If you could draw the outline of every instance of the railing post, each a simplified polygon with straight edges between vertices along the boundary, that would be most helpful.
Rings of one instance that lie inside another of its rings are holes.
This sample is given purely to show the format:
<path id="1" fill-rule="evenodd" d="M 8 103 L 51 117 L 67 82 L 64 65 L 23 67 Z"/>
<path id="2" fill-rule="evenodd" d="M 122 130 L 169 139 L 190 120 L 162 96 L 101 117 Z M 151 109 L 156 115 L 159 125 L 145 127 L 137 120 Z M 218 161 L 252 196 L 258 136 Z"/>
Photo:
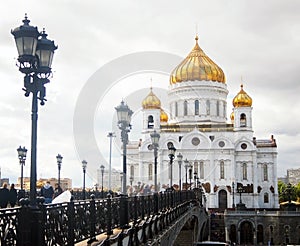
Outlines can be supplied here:
<path id="1" fill-rule="evenodd" d="M 158 214 L 158 195 L 156 191 L 153 196 L 154 200 L 154 214 Z"/>
<path id="2" fill-rule="evenodd" d="M 128 227 L 128 199 L 127 195 L 123 195 L 123 193 L 120 198 L 120 207 L 119 211 L 120 223 L 120 227 L 123 228 L 123 229 Z"/>
<path id="3" fill-rule="evenodd" d="M 145 215 L 145 203 L 144 196 L 141 196 L 141 218 L 144 219 Z"/>
<path id="4" fill-rule="evenodd" d="M 28 221 L 30 221 L 30 208 L 28 207 L 29 203 L 29 202 L 28 198 L 21 198 L 19 202 L 21 206 L 20 213 L 19 211 L 18 218 L 17 235 L 18 237 L 17 242 L 17 246 L 28 246 L 32 245 L 31 240 L 30 233 L 31 231 L 29 226 L 28 225 Z"/>
<path id="5" fill-rule="evenodd" d="M 107 235 L 111 235 L 113 234 L 112 227 L 112 212 L 111 197 L 110 192 L 107 196 Z"/>
<path id="6" fill-rule="evenodd" d="M 95 200 L 95 196 L 96 195 L 92 194 L 89 196 L 91 197 L 90 206 L 90 238 L 87 243 L 90 244 L 93 242 L 97 241 L 96 238 L 96 230 L 95 226 L 96 222 L 96 215 Z"/>
<path id="7" fill-rule="evenodd" d="M 74 221 L 75 215 L 74 202 L 74 198 L 72 195 L 71 200 L 68 204 L 67 212 L 68 222 L 68 246 L 72 246 L 74 245 L 75 237 L 74 229 L 75 225 L 75 219 Z"/>
<path id="8" fill-rule="evenodd" d="M 134 224 L 138 223 L 137 222 L 138 216 L 138 207 L 137 196 L 134 196 Z"/>

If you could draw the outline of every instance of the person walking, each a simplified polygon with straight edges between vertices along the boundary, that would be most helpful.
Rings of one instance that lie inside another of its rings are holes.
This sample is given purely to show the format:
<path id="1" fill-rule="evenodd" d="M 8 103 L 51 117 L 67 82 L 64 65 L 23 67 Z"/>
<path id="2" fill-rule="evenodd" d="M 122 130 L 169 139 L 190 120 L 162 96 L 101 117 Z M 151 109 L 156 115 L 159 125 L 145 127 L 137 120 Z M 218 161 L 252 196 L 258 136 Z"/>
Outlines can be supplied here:
<path id="1" fill-rule="evenodd" d="M 9 194 L 9 202 L 11 207 L 14 207 L 16 205 L 17 199 L 17 190 L 15 188 L 13 182 L 10 187 Z"/>
<path id="2" fill-rule="evenodd" d="M 9 200 L 9 191 L 7 187 L 7 183 L 3 183 L 3 187 L 0 190 L 0 207 L 2 208 L 6 208 L 8 204 Z"/>
<path id="3" fill-rule="evenodd" d="M 54 192 L 53 188 L 50 184 L 50 181 L 47 181 L 45 185 L 42 187 L 41 192 L 41 197 L 42 195 L 45 199 L 45 204 L 48 204 L 52 202 Z"/>
<path id="4" fill-rule="evenodd" d="M 53 199 L 60 195 L 63 191 L 59 184 L 57 183 L 56 182 L 54 192 Z"/>

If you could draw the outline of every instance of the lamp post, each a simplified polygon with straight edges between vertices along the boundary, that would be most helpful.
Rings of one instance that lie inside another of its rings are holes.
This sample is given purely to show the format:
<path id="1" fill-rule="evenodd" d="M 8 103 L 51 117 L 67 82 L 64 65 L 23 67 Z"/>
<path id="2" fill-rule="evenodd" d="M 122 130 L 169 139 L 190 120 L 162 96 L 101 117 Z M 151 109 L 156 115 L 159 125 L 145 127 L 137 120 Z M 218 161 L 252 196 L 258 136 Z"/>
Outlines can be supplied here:
<path id="1" fill-rule="evenodd" d="M 100 166 L 101 174 L 101 178 L 102 176 L 101 183 L 102 181 L 101 188 L 101 196 L 103 199 L 103 194 L 104 196 L 103 191 L 103 179 L 105 166 L 103 165 Z"/>
<path id="2" fill-rule="evenodd" d="M 109 170 L 108 185 L 108 189 L 110 192 L 111 188 L 111 166 L 112 150 L 112 138 L 116 136 L 115 135 L 113 132 L 109 132 L 107 136 L 108 137 L 110 138 L 110 145 L 109 160 Z"/>
<path id="3" fill-rule="evenodd" d="M 232 208 L 235 208 L 234 193 L 234 190 L 235 186 L 234 182 L 232 182 L 232 192 L 233 196 L 232 201 Z"/>
<path id="4" fill-rule="evenodd" d="M 198 172 L 194 171 L 194 188 L 197 188 L 197 173 Z"/>
<path id="5" fill-rule="evenodd" d="M 175 155 L 176 149 L 172 143 L 168 144 L 169 155 L 170 163 L 170 187 L 171 189 L 173 185 L 172 178 L 172 166 Z"/>
<path id="6" fill-rule="evenodd" d="M 152 140 L 152 144 L 154 149 L 154 182 L 155 192 L 159 191 L 158 190 L 157 183 L 157 164 L 158 150 L 160 135 L 160 134 L 155 131 L 157 130 L 154 130 L 153 133 L 150 134 L 151 140 Z"/>
<path id="7" fill-rule="evenodd" d="M 183 157 L 181 153 L 180 152 L 177 156 L 178 163 L 179 169 L 179 190 L 183 189 L 181 187 L 181 171 L 182 159 Z"/>
<path id="8" fill-rule="evenodd" d="M 54 45 L 54 41 L 47 39 L 47 35 L 44 30 L 40 33 L 36 27 L 29 25 L 30 21 L 25 14 L 25 18 L 22 25 L 11 31 L 12 35 L 14 36 L 18 52 L 18 63 L 19 71 L 24 74 L 24 86 L 25 96 L 28 97 L 32 92 L 32 115 L 31 138 L 31 156 L 30 179 L 30 206 L 36 206 L 36 197 L 37 193 L 36 189 L 37 173 L 37 165 L 36 161 L 37 149 L 37 130 L 38 108 L 38 98 L 41 102 L 41 106 L 45 104 L 46 89 L 44 85 L 50 81 L 49 78 L 52 74 L 51 67 L 54 52 L 58 47 Z"/>
<path id="9" fill-rule="evenodd" d="M 22 198 L 24 194 L 23 185 L 23 166 L 24 168 L 27 153 L 27 149 L 24 147 L 19 146 L 19 148 L 17 149 L 19 161 L 21 168 L 21 190 L 22 196 L 21 196 Z"/>
<path id="10" fill-rule="evenodd" d="M 187 159 L 183 162 L 185 162 L 185 179 L 186 183 L 185 181 L 186 185 L 186 191 L 188 188 L 187 173 L 187 171 L 189 166 L 189 162 Z"/>
<path id="11" fill-rule="evenodd" d="M 133 176 L 130 176 L 130 185 L 132 188 L 133 178 L 134 180 Z"/>
<path id="12" fill-rule="evenodd" d="M 242 204 L 242 201 L 241 196 L 243 191 L 243 187 L 241 186 L 240 186 L 236 189 L 238 189 L 238 192 L 240 196 L 240 200 L 239 203 Z"/>
<path id="13" fill-rule="evenodd" d="M 190 191 L 192 188 L 191 182 L 192 180 L 192 165 L 189 165 L 189 173 L 190 187 Z"/>
<path id="14" fill-rule="evenodd" d="M 63 157 L 59 154 L 56 156 L 58 168 L 58 184 L 60 188 L 60 174 L 62 161 Z"/>
<path id="15" fill-rule="evenodd" d="M 83 160 L 82 162 L 83 174 L 83 200 L 87 199 L 86 198 L 85 189 L 85 177 L 87 165 L 87 161 Z"/>
<path id="16" fill-rule="evenodd" d="M 125 105 L 124 101 L 122 100 L 120 105 L 116 107 L 115 108 L 117 112 L 118 122 L 118 126 L 121 131 L 121 138 L 123 145 L 123 171 L 122 188 L 122 192 L 125 196 L 127 192 L 126 187 L 126 180 L 127 170 L 126 157 L 127 151 L 128 137 L 128 133 L 129 133 L 131 129 L 131 124 L 130 126 L 131 121 L 131 117 L 133 113 L 133 111 L 127 106 L 129 105 Z"/>

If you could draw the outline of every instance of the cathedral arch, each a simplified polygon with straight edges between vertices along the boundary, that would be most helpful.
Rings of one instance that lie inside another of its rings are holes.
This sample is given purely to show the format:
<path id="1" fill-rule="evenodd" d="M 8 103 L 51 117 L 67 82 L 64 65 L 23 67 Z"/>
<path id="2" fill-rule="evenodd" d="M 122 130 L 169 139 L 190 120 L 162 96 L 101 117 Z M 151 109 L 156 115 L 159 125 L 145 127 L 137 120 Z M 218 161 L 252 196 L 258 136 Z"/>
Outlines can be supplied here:
<path id="1" fill-rule="evenodd" d="M 153 165 L 151 162 L 148 166 L 148 179 L 151 180 L 153 179 Z"/>
<path id="2" fill-rule="evenodd" d="M 264 194 L 264 203 L 269 203 L 269 195 L 266 191 Z"/>
<path id="3" fill-rule="evenodd" d="M 184 111 L 183 109 L 184 113 L 184 116 L 187 116 L 188 114 L 188 103 L 185 99 L 184 104 Z"/>
<path id="4" fill-rule="evenodd" d="M 263 225 L 259 224 L 257 227 L 257 244 L 260 245 L 264 245 L 264 232 Z"/>
<path id="5" fill-rule="evenodd" d="M 247 180 L 247 163 L 243 163 L 242 166 L 242 168 L 243 180 Z"/>
<path id="6" fill-rule="evenodd" d="M 218 192 L 219 206 L 220 209 L 226 209 L 228 205 L 227 204 L 227 192 L 223 189 Z"/>
<path id="7" fill-rule="evenodd" d="M 194 105 L 195 103 L 195 115 L 199 115 L 199 100 L 195 100 Z"/>
<path id="8" fill-rule="evenodd" d="M 242 113 L 240 116 L 240 127 L 246 127 L 247 126 L 246 121 L 246 114 Z"/>
<path id="9" fill-rule="evenodd" d="M 221 161 L 220 164 L 220 179 L 224 179 L 225 177 L 225 166 L 224 161 Z"/>
<path id="10" fill-rule="evenodd" d="M 268 181 L 268 168 L 267 164 L 263 164 L 263 181 Z"/>
<path id="11" fill-rule="evenodd" d="M 208 100 L 206 100 L 206 115 L 210 115 L 210 101 Z"/>
<path id="12" fill-rule="evenodd" d="M 253 225 L 250 221 L 246 220 L 240 224 L 240 244 L 253 244 L 254 234 L 254 230 Z"/>
<path id="13" fill-rule="evenodd" d="M 148 118 L 148 129 L 153 129 L 154 127 L 154 117 L 151 115 L 149 115 Z"/>

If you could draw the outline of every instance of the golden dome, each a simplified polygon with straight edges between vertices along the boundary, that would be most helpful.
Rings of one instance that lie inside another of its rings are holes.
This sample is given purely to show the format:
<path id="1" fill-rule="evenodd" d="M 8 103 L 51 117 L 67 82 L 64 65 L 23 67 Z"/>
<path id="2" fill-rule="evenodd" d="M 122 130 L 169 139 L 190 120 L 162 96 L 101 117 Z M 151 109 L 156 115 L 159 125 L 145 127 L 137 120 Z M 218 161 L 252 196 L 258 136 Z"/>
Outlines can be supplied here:
<path id="1" fill-rule="evenodd" d="M 152 87 L 150 88 L 150 92 L 147 96 L 142 102 L 142 105 L 143 109 L 160 109 L 161 107 L 161 102 L 157 96 L 152 92 Z"/>
<path id="2" fill-rule="evenodd" d="M 163 122 L 168 122 L 168 116 L 164 110 L 162 108 L 161 110 L 160 117 L 160 121 Z"/>
<path id="3" fill-rule="evenodd" d="M 230 115 L 231 122 L 233 123 L 234 121 L 234 113 L 233 111 Z"/>
<path id="4" fill-rule="evenodd" d="M 241 89 L 239 93 L 234 97 L 233 102 L 233 106 L 236 107 L 251 107 L 252 105 L 252 99 L 243 89 L 243 84 L 241 84 Z"/>
<path id="5" fill-rule="evenodd" d="M 172 71 L 170 78 L 170 84 L 173 84 L 186 81 L 193 81 L 197 80 L 200 81 L 204 80 L 209 81 L 217 81 L 223 83 L 227 82 L 226 81 L 224 73 L 221 68 L 210 59 L 203 51 L 198 44 L 198 36 L 195 37 L 196 43 L 194 47 L 187 57 Z"/>

